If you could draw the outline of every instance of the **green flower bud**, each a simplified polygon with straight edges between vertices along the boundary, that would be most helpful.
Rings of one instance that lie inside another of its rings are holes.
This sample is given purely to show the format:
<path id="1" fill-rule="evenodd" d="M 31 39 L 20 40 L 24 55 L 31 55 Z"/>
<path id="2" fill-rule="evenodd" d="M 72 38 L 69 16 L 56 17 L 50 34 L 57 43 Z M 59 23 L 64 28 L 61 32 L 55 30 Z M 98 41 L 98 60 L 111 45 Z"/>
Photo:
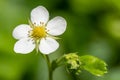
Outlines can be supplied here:
<path id="1" fill-rule="evenodd" d="M 79 59 L 79 56 L 75 53 L 72 53 L 64 55 L 65 63 L 67 67 L 67 69 L 71 72 L 76 72 L 74 73 L 79 74 L 81 72 L 80 67 L 81 63 Z"/>

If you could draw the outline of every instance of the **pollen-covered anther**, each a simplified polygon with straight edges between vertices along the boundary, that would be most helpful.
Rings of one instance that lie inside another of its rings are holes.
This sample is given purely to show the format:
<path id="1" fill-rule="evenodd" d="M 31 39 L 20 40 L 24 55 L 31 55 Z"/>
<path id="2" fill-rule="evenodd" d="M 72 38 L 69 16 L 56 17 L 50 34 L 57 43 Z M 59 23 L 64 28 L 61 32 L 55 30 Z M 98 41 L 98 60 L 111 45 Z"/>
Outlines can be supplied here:
<path id="1" fill-rule="evenodd" d="M 43 26 L 44 24 L 44 22 L 40 22 L 40 25 Z"/>

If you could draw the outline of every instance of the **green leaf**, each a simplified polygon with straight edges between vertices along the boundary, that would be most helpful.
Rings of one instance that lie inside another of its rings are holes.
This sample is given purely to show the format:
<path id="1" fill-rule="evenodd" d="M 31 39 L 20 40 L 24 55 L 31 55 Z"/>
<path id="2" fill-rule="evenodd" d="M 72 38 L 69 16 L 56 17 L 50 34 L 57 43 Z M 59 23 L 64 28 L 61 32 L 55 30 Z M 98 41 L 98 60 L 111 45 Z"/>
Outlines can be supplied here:
<path id="1" fill-rule="evenodd" d="M 81 56 L 80 58 L 81 64 L 81 68 L 91 73 L 96 76 L 101 76 L 105 74 L 106 72 L 107 74 L 107 68 L 106 67 L 107 65 L 103 60 L 99 59 L 96 57 L 88 55 L 84 55 L 86 56 Z"/>

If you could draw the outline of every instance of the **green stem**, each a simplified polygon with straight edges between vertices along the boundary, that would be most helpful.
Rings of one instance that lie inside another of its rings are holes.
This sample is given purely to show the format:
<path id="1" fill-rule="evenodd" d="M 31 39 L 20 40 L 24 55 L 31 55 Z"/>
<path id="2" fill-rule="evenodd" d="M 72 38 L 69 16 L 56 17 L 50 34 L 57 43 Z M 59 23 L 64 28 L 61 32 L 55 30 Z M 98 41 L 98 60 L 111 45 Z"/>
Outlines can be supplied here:
<path id="1" fill-rule="evenodd" d="M 55 66 L 53 70 L 54 70 L 59 67 L 65 65 L 64 56 L 61 57 L 59 57 L 56 61 L 55 59 L 55 64 L 58 66 Z"/>
<path id="2" fill-rule="evenodd" d="M 47 62 L 49 74 L 49 80 L 53 80 L 53 72 L 51 63 L 48 55 L 44 55 L 45 58 Z"/>

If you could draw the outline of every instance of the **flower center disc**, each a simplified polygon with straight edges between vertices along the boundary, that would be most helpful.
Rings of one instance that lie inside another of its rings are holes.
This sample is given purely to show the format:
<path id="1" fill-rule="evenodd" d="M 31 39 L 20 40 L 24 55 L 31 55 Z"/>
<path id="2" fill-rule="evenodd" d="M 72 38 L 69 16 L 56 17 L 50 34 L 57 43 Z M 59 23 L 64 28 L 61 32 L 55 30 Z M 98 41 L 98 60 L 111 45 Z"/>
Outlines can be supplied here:
<path id="1" fill-rule="evenodd" d="M 39 39 L 47 36 L 46 35 L 45 27 L 40 27 L 42 26 L 38 27 L 34 27 L 32 31 L 32 35 L 31 36 L 35 39 Z"/>

